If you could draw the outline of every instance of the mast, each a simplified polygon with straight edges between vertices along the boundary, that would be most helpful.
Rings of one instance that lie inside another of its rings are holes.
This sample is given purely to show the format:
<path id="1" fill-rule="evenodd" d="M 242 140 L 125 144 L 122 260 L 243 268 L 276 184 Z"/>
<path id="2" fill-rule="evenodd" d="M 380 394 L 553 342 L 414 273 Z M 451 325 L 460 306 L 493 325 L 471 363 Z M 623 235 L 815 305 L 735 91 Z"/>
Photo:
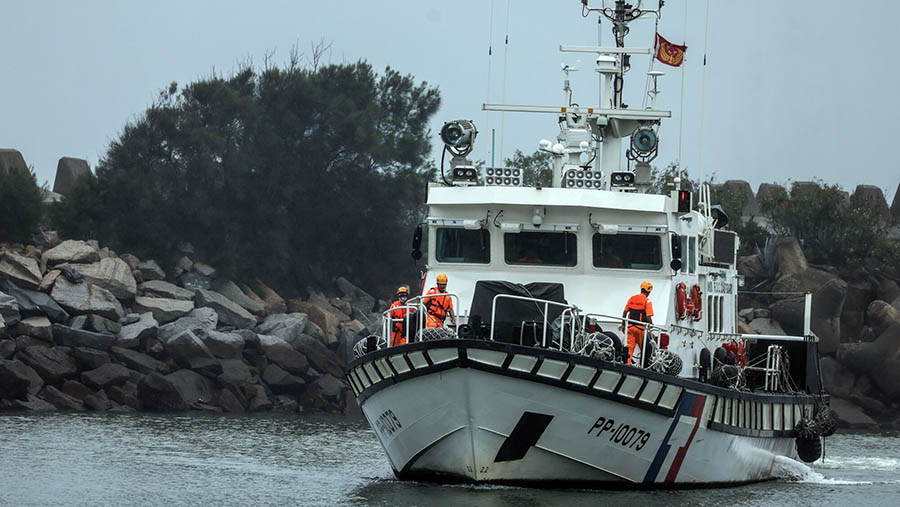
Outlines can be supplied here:
<path id="1" fill-rule="evenodd" d="M 562 127 L 556 144 L 546 139 L 541 141 L 539 149 L 552 153 L 555 157 L 553 185 L 562 187 L 593 188 L 628 190 L 635 190 L 635 173 L 622 177 L 622 171 L 630 172 L 630 167 L 623 167 L 622 151 L 622 138 L 632 137 L 631 145 L 626 155 L 628 160 L 649 167 L 649 161 L 655 158 L 657 141 L 654 127 L 659 125 L 661 119 L 671 117 L 671 111 L 654 110 L 655 102 L 647 109 L 631 109 L 623 101 L 625 75 L 630 68 L 631 55 L 652 55 L 652 48 L 625 47 L 625 38 L 629 31 L 629 23 L 646 16 L 659 16 L 663 1 L 656 9 L 642 9 L 643 0 L 637 0 L 636 6 L 621 0 L 616 0 L 614 8 L 591 8 L 586 0 L 581 0 L 583 17 L 587 17 L 593 13 L 611 20 L 616 47 L 560 45 L 559 50 L 564 53 L 595 53 L 595 69 L 601 82 L 600 104 L 596 107 L 572 106 L 572 91 L 569 80 L 569 73 L 578 70 L 578 65 L 563 65 L 564 79 L 564 104 L 559 106 L 483 104 L 484 111 L 548 113 L 556 114 Z M 602 174 L 600 183 L 569 179 L 570 174 L 591 174 L 591 167 L 580 164 L 580 156 L 585 153 L 594 161 L 594 174 Z M 654 93 L 658 93 L 655 76 L 653 76 Z"/>

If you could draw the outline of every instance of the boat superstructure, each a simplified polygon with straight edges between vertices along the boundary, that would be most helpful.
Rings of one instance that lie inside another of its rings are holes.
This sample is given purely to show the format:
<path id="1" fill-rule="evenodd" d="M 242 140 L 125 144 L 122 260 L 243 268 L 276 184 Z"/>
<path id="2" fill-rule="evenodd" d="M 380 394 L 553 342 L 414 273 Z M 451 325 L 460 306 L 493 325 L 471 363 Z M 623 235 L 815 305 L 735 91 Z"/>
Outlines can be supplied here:
<path id="1" fill-rule="evenodd" d="M 359 341 L 347 377 L 398 478 L 528 484 L 585 484 L 621 487 L 735 484 L 770 479 L 777 455 L 818 459 L 822 437 L 833 431 L 833 421 L 819 379 L 817 339 L 806 324 L 802 337 L 743 335 L 737 330 L 737 293 L 742 280 L 735 269 L 739 238 L 727 228 L 727 216 L 710 202 L 708 187 L 693 189 L 677 178 L 660 194 L 645 193 L 651 183 L 650 163 L 656 155 L 658 125 L 672 113 L 655 109 L 657 71 L 648 72 L 649 106 L 631 109 L 622 103 L 622 85 L 632 55 L 652 55 L 653 49 L 624 47 L 628 23 L 644 17 L 658 17 L 662 11 L 616 1 L 614 7 L 593 8 L 583 1 L 583 13 L 598 13 L 612 23 L 616 47 L 560 46 L 561 51 L 593 54 L 602 84 L 598 107 L 574 106 L 566 66 L 563 106 L 483 105 L 489 111 L 539 113 L 553 115 L 561 128 L 556 141 L 542 140 L 538 146 L 553 156 L 552 175 L 529 175 L 512 168 L 477 168 L 467 160 L 478 132 L 471 121 L 447 122 L 440 134 L 452 159 L 441 183 L 428 187 L 428 216 L 415 234 L 413 258 L 426 258 L 420 296 L 408 300 L 402 320 L 385 311 L 382 333 Z M 623 306 L 645 280 L 652 283 L 653 319 L 629 364 L 624 331 L 641 323 L 623 317 Z M 425 294 L 440 272 L 449 276 L 448 294 L 459 317 L 458 327 L 428 328 L 424 323 L 430 299 Z M 395 324 L 401 324 L 406 344 L 388 347 Z"/>

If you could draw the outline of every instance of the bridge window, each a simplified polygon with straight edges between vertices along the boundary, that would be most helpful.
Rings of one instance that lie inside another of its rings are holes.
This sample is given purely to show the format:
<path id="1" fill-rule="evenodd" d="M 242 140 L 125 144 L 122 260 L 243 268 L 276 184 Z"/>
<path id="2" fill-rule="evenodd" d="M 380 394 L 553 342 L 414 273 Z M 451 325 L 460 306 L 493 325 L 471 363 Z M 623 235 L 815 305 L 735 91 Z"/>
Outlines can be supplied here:
<path id="1" fill-rule="evenodd" d="M 575 234 L 567 232 L 523 232 L 516 233 L 505 233 L 504 240 L 505 260 L 507 264 L 526 265 L 562 266 L 575 266 L 577 262 L 577 238 Z"/>
<path id="2" fill-rule="evenodd" d="M 487 229 L 472 230 L 457 228 L 438 228 L 436 236 L 436 257 L 438 262 L 455 263 L 467 263 L 488 264 L 490 260 L 490 234 Z"/>
<path id="3" fill-rule="evenodd" d="M 661 236 L 633 234 L 602 234 L 598 233 L 593 235 L 593 267 L 603 268 L 626 269 L 659 270 L 662 266 Z"/>

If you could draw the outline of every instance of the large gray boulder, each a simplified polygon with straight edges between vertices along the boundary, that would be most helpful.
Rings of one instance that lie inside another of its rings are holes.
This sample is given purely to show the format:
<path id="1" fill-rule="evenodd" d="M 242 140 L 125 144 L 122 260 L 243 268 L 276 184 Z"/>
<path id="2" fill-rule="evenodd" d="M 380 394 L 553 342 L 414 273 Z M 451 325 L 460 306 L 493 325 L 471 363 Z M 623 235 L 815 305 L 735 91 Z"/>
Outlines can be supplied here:
<path id="1" fill-rule="evenodd" d="M 66 323 L 69 319 L 69 315 L 50 295 L 37 291 L 25 289 L 21 288 L 9 281 L 0 281 L 0 289 L 16 300 L 19 310 L 23 316 L 42 315 L 46 315 L 53 323 Z"/>
<path id="2" fill-rule="evenodd" d="M 40 397 L 52 404 L 59 410 L 64 411 L 84 411 L 85 409 L 84 405 L 81 400 L 79 400 L 61 391 L 53 386 L 47 386 L 40 392 Z"/>
<path id="3" fill-rule="evenodd" d="M 166 376 L 154 372 L 147 375 L 138 383 L 137 392 L 137 396 L 143 410 L 164 412 L 183 411 L 187 409 L 188 405 L 180 391 L 177 388 L 174 382 Z"/>
<path id="4" fill-rule="evenodd" d="M 273 405 L 272 401 L 264 386 L 258 384 L 253 386 L 249 389 L 250 399 L 247 410 L 251 412 L 260 412 L 270 410 Z"/>
<path id="5" fill-rule="evenodd" d="M 246 310 L 240 306 L 219 293 L 211 290 L 198 289 L 195 295 L 195 303 L 197 307 L 208 307 L 214 309 L 219 316 L 219 320 L 224 324 L 242 329 L 251 328 L 256 325 L 256 318 Z"/>
<path id="6" fill-rule="evenodd" d="M 867 318 L 876 335 L 879 335 L 891 326 L 900 323 L 900 312 L 891 305 L 884 301 L 876 300 L 870 303 L 867 309 Z"/>
<path id="7" fill-rule="evenodd" d="M 130 380 L 120 385 L 116 385 L 109 387 L 106 391 L 109 398 L 111 400 L 135 410 L 140 410 L 141 408 L 140 401 L 137 395 L 137 382 Z"/>
<path id="8" fill-rule="evenodd" d="M 228 333 L 211 330 L 199 335 L 202 341 L 216 357 L 224 359 L 234 359 L 241 358 L 244 347 L 244 338 L 240 335 L 236 333 Z"/>
<path id="9" fill-rule="evenodd" d="M 865 314 L 869 304 L 873 299 L 873 284 L 862 276 L 857 276 L 853 277 L 848 277 L 848 281 L 846 289 L 846 295 L 840 317 L 841 331 L 841 340 L 845 342 L 850 341 L 856 341 L 860 339 L 863 333 L 863 328 L 865 324 Z"/>
<path id="10" fill-rule="evenodd" d="M 140 319 L 136 322 L 122 327 L 118 335 L 117 346 L 125 348 L 135 348 L 139 346 L 142 340 L 156 337 L 158 329 L 158 323 L 151 312 L 146 312 L 140 315 Z"/>
<path id="11" fill-rule="evenodd" d="M 206 289 L 210 289 L 212 284 L 212 280 L 198 273 L 190 272 L 192 273 L 185 273 L 178 277 L 178 281 L 181 286 L 189 290 Z"/>
<path id="12" fill-rule="evenodd" d="M 18 304 L 15 298 L 10 295 L 0 292 L 0 323 L 4 323 L 8 328 L 14 326 L 21 318 Z"/>
<path id="13" fill-rule="evenodd" d="M 211 360 L 217 363 L 214 356 L 207 346 L 190 330 L 186 330 L 173 337 L 165 339 L 163 342 L 164 347 L 171 357 L 180 365 L 187 368 L 195 368 L 202 364 L 206 365 L 206 360 Z"/>
<path id="14" fill-rule="evenodd" d="M 309 367 L 309 363 L 304 355 L 297 351 L 282 339 L 273 336 L 263 335 L 259 335 L 260 345 L 263 350 L 265 355 L 268 360 L 280 366 L 287 371 L 294 374 L 303 375 L 307 374 Z"/>
<path id="15" fill-rule="evenodd" d="M 78 318 L 84 318 L 84 322 L 81 328 L 85 330 L 106 334 L 117 335 L 121 330 L 122 325 L 117 322 L 95 314 L 79 316 Z"/>
<path id="16" fill-rule="evenodd" d="M 887 398 L 893 401 L 900 401 L 900 360 L 895 354 L 886 358 L 878 364 L 873 366 L 870 377 L 875 385 L 881 390 Z M 900 340 L 900 336 L 894 336 L 893 339 Z"/>
<path id="17" fill-rule="evenodd" d="M 749 325 L 756 333 L 766 335 L 785 335 L 785 332 L 776 320 L 769 318 L 756 318 L 749 323 Z"/>
<path id="18" fill-rule="evenodd" d="M 142 296 L 193 301 L 195 291 L 183 288 L 168 282 L 161 280 L 152 280 L 140 284 L 138 288 Z"/>
<path id="19" fill-rule="evenodd" d="M 304 407 L 319 411 L 337 411 L 343 409 L 343 392 L 348 388 L 345 384 L 331 375 L 325 374 L 316 379 L 307 387 L 300 399 L 301 402 Z"/>
<path id="20" fill-rule="evenodd" d="M 72 283 L 61 276 L 56 282 L 50 296 L 65 310 L 74 314 L 97 314 L 113 320 L 117 320 L 125 315 L 124 309 L 115 296 L 107 290 L 99 286 L 88 283 Z"/>
<path id="21" fill-rule="evenodd" d="M 835 354 L 841 341 L 841 316 L 846 296 L 847 283 L 837 277 L 828 281 L 813 294 L 811 309 L 811 330 L 819 339 L 819 351 L 826 356 Z"/>
<path id="22" fill-rule="evenodd" d="M 350 282 L 345 277 L 338 277 L 335 281 L 335 285 L 338 289 L 349 302 L 353 309 L 364 315 L 370 313 L 374 308 L 376 301 L 374 297 Z M 355 315 L 351 312 L 351 316 Z"/>
<path id="23" fill-rule="evenodd" d="M 110 357 L 108 353 L 104 351 L 87 347 L 73 347 L 71 350 L 72 354 L 75 359 L 79 369 L 83 371 L 88 370 L 92 370 L 110 362 Z"/>
<path id="24" fill-rule="evenodd" d="M 266 335 L 277 336 L 295 348 L 298 344 L 301 336 L 305 330 L 309 319 L 307 315 L 302 313 L 293 313 L 291 314 L 272 314 L 268 316 L 259 324 L 255 328 L 255 333 Z"/>
<path id="25" fill-rule="evenodd" d="M 41 346 L 29 346 L 17 354 L 18 359 L 35 370 L 46 383 L 53 384 L 59 383 L 65 379 L 73 377 L 78 371 L 74 358 L 65 353 L 61 349 Z"/>
<path id="26" fill-rule="evenodd" d="M 233 281 L 223 279 L 219 279 L 214 282 L 212 286 L 213 290 L 221 294 L 254 315 L 263 315 L 265 312 L 264 307 L 256 301 L 247 296 Z"/>
<path id="27" fill-rule="evenodd" d="M 42 279 L 42 273 L 37 261 L 33 258 L 24 256 L 11 251 L 0 252 L 0 278 L 8 278 L 15 283 L 23 287 L 30 289 L 36 289 L 40 286 Z"/>
<path id="28" fill-rule="evenodd" d="M 8 407 L 9 410 L 18 411 L 45 412 L 52 412 L 58 409 L 52 404 L 32 394 L 28 394 L 24 400 L 20 399 L 11 401 Z"/>
<path id="29" fill-rule="evenodd" d="M 63 195 L 68 196 L 74 187 L 75 183 L 81 178 L 91 174 L 90 168 L 86 160 L 72 157 L 61 157 L 58 162 L 57 170 L 53 188 L 53 192 Z"/>
<path id="30" fill-rule="evenodd" d="M 15 149 L 0 149 L 0 176 L 5 176 L 8 172 L 9 169 L 20 169 L 27 170 L 28 166 L 21 153 Z"/>
<path id="31" fill-rule="evenodd" d="M 138 264 L 137 268 L 141 273 L 143 280 L 147 281 L 162 280 L 166 279 L 166 274 L 156 261 L 152 260 L 148 260 Z"/>
<path id="32" fill-rule="evenodd" d="M 100 333 L 93 332 L 81 329 L 76 329 L 58 324 L 53 324 L 53 328 L 54 340 L 58 345 L 70 347 L 86 347 L 104 351 L 109 350 L 116 340 L 116 336 Z"/>
<path id="33" fill-rule="evenodd" d="M 304 355 L 309 362 L 317 371 L 327 373 L 339 377 L 343 376 L 344 372 L 343 366 L 338 356 L 327 348 L 320 340 L 304 334 L 298 341 L 298 345 L 294 348 Z"/>
<path id="34" fill-rule="evenodd" d="M 863 412 L 863 409 L 849 401 L 838 398 L 832 398 L 830 402 L 830 406 L 836 413 L 839 427 L 855 429 L 873 429 L 878 427 L 877 422 Z"/>
<path id="35" fill-rule="evenodd" d="M 891 302 L 895 300 L 895 298 L 900 297 L 900 287 L 895 280 L 885 279 L 879 283 L 876 289 L 876 298 L 886 302 Z"/>
<path id="36" fill-rule="evenodd" d="M 242 391 L 247 387 L 255 383 L 255 379 L 250 369 L 245 362 L 239 359 L 223 359 L 221 362 L 223 370 L 221 374 L 216 378 L 219 384 L 235 391 Z"/>
<path id="37" fill-rule="evenodd" d="M 780 275 L 785 276 L 790 275 L 804 271 L 809 267 L 807 261 L 795 237 L 781 237 L 776 244 L 776 254 Z"/>
<path id="38" fill-rule="evenodd" d="M 153 373 L 169 374 L 170 370 L 169 366 L 165 363 L 154 358 L 146 354 L 133 350 L 120 347 L 113 347 L 109 350 L 117 360 L 130 369 L 146 374 Z"/>
<path id="39" fill-rule="evenodd" d="M 820 362 L 820 368 L 822 376 L 823 387 L 828 394 L 835 397 L 848 398 L 853 394 L 853 390 L 855 383 L 856 375 L 839 363 L 836 359 L 829 357 L 824 357 Z"/>
<path id="40" fill-rule="evenodd" d="M 895 221 L 900 222 L 900 184 L 898 184 L 897 190 L 896 190 L 890 210 L 892 216 Z"/>
<path id="41" fill-rule="evenodd" d="M 101 412 L 106 411 L 112 408 L 112 404 L 104 391 L 102 389 L 84 399 L 84 404 L 92 410 Z"/>
<path id="42" fill-rule="evenodd" d="M 76 268 L 84 276 L 85 280 L 110 292 L 119 299 L 133 299 L 137 293 L 137 283 L 128 264 L 119 258 L 110 257 L 102 259 L 98 262 L 86 265 L 80 265 Z"/>
<path id="43" fill-rule="evenodd" d="M 84 241 L 76 240 L 67 240 L 52 248 L 43 252 L 41 259 L 44 264 L 48 266 L 54 266 L 58 264 L 67 263 L 88 264 L 97 262 L 101 259 L 99 253 L 95 248 Z"/>
<path id="44" fill-rule="evenodd" d="M 167 375 L 166 378 L 171 381 L 175 388 L 187 405 L 202 404 L 211 404 L 216 396 L 216 389 L 214 383 L 209 379 L 191 370 L 183 369 Z"/>
<path id="45" fill-rule="evenodd" d="M 212 308 L 195 308 L 184 316 L 174 321 L 159 327 L 158 334 L 159 339 L 164 341 L 179 334 L 184 331 L 191 330 L 194 334 L 199 335 L 215 329 L 218 324 L 218 315 Z"/>
<path id="46" fill-rule="evenodd" d="M 112 363 L 107 363 L 97 368 L 89 371 L 82 372 L 80 378 L 83 384 L 96 389 L 106 389 L 111 386 L 123 384 L 131 378 L 132 372 L 127 368 L 121 365 Z"/>
<path id="47" fill-rule="evenodd" d="M 890 212 L 888 205 L 881 188 L 873 185 L 861 185 L 857 186 L 850 198 L 851 203 L 857 207 L 871 210 L 875 216 L 885 220 L 890 220 Z"/>
<path id="48" fill-rule="evenodd" d="M 21 320 L 12 327 L 12 331 L 15 336 L 22 335 L 26 335 L 53 343 L 52 325 L 49 319 L 44 316 L 34 316 L 32 317 L 27 317 Z"/>
<path id="49" fill-rule="evenodd" d="M 780 294 L 773 295 L 777 299 L 789 297 L 786 293 L 795 293 L 802 294 L 808 292 L 813 293 L 817 291 L 827 283 L 833 280 L 840 280 L 840 278 L 829 272 L 813 268 L 808 268 L 799 272 L 781 276 L 772 287 L 772 291 Z M 845 286 L 846 282 L 842 282 Z"/>
<path id="50" fill-rule="evenodd" d="M 163 298 L 157 298 L 138 296 L 135 300 L 133 307 L 134 311 L 140 313 L 150 312 L 157 321 L 161 324 L 165 324 L 173 321 L 185 315 L 195 308 L 193 302 L 175 299 Z"/>
<path id="51" fill-rule="evenodd" d="M 9 339 L 0 339 L 0 359 L 8 359 L 12 357 L 16 350 L 16 341 Z"/>
<path id="52" fill-rule="evenodd" d="M 270 364 L 263 373 L 262 379 L 272 390 L 275 394 L 291 394 L 298 395 L 302 393 L 306 383 L 303 379 L 289 373 L 275 364 Z"/>
<path id="53" fill-rule="evenodd" d="M 29 392 L 37 392 L 43 387 L 44 383 L 40 377 L 32 368 L 21 361 L 17 360 L 0 360 L 0 399 L 25 399 Z"/>
<path id="54" fill-rule="evenodd" d="M 264 306 L 266 314 L 281 313 L 287 313 L 287 308 L 286 301 L 273 289 L 268 286 L 259 279 L 255 279 L 252 289 L 257 296 L 265 302 Z M 248 296 L 252 297 L 249 293 Z"/>

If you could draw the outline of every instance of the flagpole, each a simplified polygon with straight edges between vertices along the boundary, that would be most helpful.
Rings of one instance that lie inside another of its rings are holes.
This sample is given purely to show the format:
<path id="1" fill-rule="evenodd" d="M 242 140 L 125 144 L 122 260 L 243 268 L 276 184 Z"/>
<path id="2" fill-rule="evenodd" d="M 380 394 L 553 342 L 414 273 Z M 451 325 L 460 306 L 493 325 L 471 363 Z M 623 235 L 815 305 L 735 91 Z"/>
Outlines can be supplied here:
<path id="1" fill-rule="evenodd" d="M 685 63 L 682 61 L 681 70 L 680 101 L 679 114 L 679 129 L 678 146 L 677 169 L 679 172 L 684 170 L 682 159 L 683 135 L 684 105 L 684 91 L 685 69 Z M 684 12 L 684 21 L 683 32 L 684 36 L 683 43 L 686 47 L 687 21 L 687 2 L 685 2 Z"/>
<path id="2" fill-rule="evenodd" d="M 707 58 L 708 36 L 709 14 L 709 0 L 707 0 L 706 10 L 705 33 L 704 48 L 701 104 L 700 133 L 699 147 L 700 151 L 699 178 L 699 183 L 702 187 L 703 182 L 704 160 L 703 144 L 704 138 L 704 127 L 705 107 L 707 72 Z"/>

